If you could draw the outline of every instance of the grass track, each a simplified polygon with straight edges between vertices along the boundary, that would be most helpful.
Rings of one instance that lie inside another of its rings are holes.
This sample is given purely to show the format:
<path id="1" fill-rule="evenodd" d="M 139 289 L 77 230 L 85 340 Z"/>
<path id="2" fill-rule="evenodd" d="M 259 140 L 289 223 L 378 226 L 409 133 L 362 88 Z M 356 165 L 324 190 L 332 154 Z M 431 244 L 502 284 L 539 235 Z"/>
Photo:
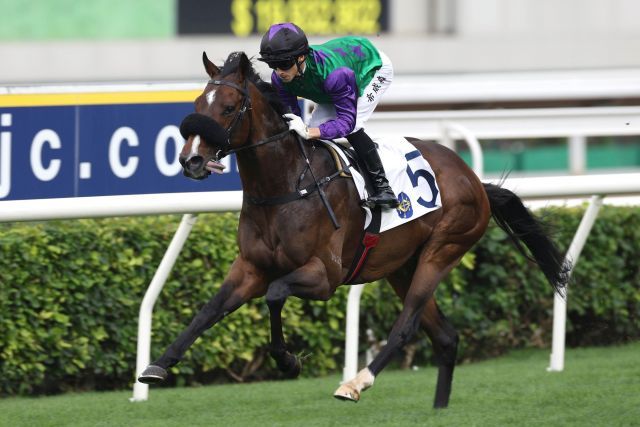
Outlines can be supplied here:
<path id="1" fill-rule="evenodd" d="M 270 382 L 172 389 L 151 389 L 149 402 L 128 403 L 131 392 L 86 393 L 36 398 L 8 398 L 0 400 L 0 426 L 300 426 L 619 426 L 640 426 L 640 342 L 620 347 L 574 349 L 567 352 L 565 371 L 561 373 L 546 373 L 549 355 L 547 350 L 522 350 L 498 359 L 457 367 L 450 409 L 437 411 L 431 409 L 435 383 L 436 369 L 427 368 L 416 371 L 388 371 L 380 375 L 372 389 L 365 392 L 360 403 L 356 404 L 334 400 L 331 396 L 338 384 L 338 376 L 282 382 Z"/>

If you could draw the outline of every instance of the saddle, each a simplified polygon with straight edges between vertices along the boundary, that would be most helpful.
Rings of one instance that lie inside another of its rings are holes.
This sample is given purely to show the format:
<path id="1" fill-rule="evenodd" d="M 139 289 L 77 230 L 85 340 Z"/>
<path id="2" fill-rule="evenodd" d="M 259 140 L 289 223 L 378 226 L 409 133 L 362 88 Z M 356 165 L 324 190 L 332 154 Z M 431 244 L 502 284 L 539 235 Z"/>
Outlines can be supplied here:
<path id="1" fill-rule="evenodd" d="M 342 169 L 343 171 L 340 176 L 349 178 L 353 178 L 352 170 L 358 173 L 363 179 L 366 191 L 371 194 L 376 190 L 369 176 L 366 172 L 365 166 L 354 149 L 350 146 L 348 142 L 343 142 L 339 140 L 330 141 L 326 140 L 316 140 L 322 146 L 328 150 L 334 159 L 336 166 L 338 170 Z M 374 207 L 373 205 L 368 205 L 366 199 L 361 199 L 361 206 Z M 374 145 L 378 148 L 378 144 Z"/>

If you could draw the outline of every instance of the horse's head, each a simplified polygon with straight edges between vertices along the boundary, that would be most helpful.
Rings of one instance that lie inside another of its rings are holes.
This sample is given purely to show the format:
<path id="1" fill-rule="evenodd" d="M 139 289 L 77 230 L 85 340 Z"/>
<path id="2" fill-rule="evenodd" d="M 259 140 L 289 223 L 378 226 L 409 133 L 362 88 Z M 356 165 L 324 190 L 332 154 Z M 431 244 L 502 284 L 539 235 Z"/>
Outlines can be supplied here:
<path id="1" fill-rule="evenodd" d="M 230 150 L 244 144 L 248 137 L 251 125 L 244 115 L 251 107 L 251 99 L 249 95 L 249 78 L 254 73 L 250 62 L 244 52 L 235 52 L 230 54 L 222 69 L 213 64 L 203 51 L 203 61 L 205 69 L 210 78 L 203 92 L 195 101 L 195 112 L 184 119 L 180 127 L 181 132 L 186 141 L 179 157 L 185 176 L 197 179 L 203 179 L 213 171 L 220 171 L 222 167 L 218 161 Z"/>

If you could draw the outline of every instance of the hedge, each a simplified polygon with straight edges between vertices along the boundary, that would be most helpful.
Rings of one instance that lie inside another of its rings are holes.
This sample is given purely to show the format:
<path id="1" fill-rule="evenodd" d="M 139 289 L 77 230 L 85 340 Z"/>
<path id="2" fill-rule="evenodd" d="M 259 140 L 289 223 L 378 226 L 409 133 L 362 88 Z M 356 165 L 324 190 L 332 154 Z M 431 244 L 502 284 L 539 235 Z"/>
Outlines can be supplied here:
<path id="1" fill-rule="evenodd" d="M 1 395 L 54 393 L 72 390 L 122 389 L 130 387 L 134 379 L 139 304 L 179 222 L 178 216 L 0 224 L 0 391 Z M 494 226 L 438 289 L 436 296 L 442 309 L 459 331 L 461 340 L 459 358 L 462 362 L 495 356 L 514 348 L 550 346 L 552 292 L 541 273 L 515 251 L 504 233 Z M 640 332 L 640 208 L 605 207 L 600 214 L 575 271 L 569 295 L 567 341 L 570 346 L 607 345 L 638 339 Z M 201 215 L 154 309 L 152 347 L 152 359 L 157 357 L 188 323 L 194 314 L 217 291 L 236 253 L 237 214 Z M 268 311 L 263 298 L 249 303 L 204 334 L 187 353 L 183 362 L 173 368 L 168 385 L 281 378 L 268 354 L 269 332 Z M 315 376 L 340 371 L 343 361 L 345 310 L 348 289 L 343 286 L 329 302 L 310 302 L 291 298 L 283 311 L 285 334 L 292 351 L 312 354 L 304 363 L 303 376 Z M 378 339 L 385 338 L 401 306 L 390 287 L 381 282 L 366 286 L 361 305 L 361 329 L 370 328 Z M 557 233 L 558 245 L 565 251 L 581 218 L 584 208 L 559 208 L 542 211 Z M 428 364 L 432 357 L 426 335 L 422 332 L 394 364 Z M 368 344 L 362 332 L 360 349 L 364 352 Z"/>

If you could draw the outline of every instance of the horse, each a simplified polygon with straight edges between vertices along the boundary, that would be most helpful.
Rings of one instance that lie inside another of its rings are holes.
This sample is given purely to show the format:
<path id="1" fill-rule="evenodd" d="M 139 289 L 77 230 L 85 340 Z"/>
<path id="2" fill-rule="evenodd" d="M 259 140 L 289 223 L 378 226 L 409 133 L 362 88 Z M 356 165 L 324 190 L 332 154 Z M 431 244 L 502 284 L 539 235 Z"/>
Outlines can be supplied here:
<path id="1" fill-rule="evenodd" d="M 215 66 L 203 51 L 202 61 L 209 79 L 203 91 L 195 100 L 195 112 L 186 117 L 180 127 L 186 142 L 179 156 L 184 176 L 202 180 L 221 167 L 219 159 L 235 152 L 243 191 L 237 238 L 239 251 L 219 291 L 199 311 L 188 326 L 167 349 L 140 374 L 138 381 L 151 384 L 166 380 L 168 368 L 178 363 L 186 351 L 200 335 L 251 299 L 265 297 L 270 317 L 271 339 L 270 354 L 284 375 L 294 379 L 301 373 L 301 359 L 286 349 L 281 313 L 288 297 L 327 301 L 344 282 L 363 232 L 365 217 L 353 180 L 341 178 L 318 185 L 315 176 L 330 176 L 336 172 L 335 160 L 327 150 L 318 148 L 312 141 L 301 142 L 282 117 L 284 108 L 271 84 L 261 80 L 244 52 L 231 52 L 222 67 Z M 495 184 L 483 183 L 456 153 L 438 143 L 407 138 L 432 167 L 441 192 L 441 208 L 380 234 L 379 241 L 355 279 L 354 283 L 367 283 L 386 278 L 403 305 L 384 346 L 369 365 L 335 391 L 335 398 L 357 402 L 396 353 L 421 327 L 430 338 L 439 368 L 433 407 L 445 408 L 449 402 L 459 339 L 455 329 L 438 307 L 434 293 L 438 284 L 484 234 L 491 216 L 515 243 L 518 250 L 538 265 L 556 292 L 562 292 L 568 280 L 568 267 L 541 220 L 531 213 L 516 194 Z M 287 197 L 300 193 L 300 187 L 318 189 L 305 197 Z"/>

